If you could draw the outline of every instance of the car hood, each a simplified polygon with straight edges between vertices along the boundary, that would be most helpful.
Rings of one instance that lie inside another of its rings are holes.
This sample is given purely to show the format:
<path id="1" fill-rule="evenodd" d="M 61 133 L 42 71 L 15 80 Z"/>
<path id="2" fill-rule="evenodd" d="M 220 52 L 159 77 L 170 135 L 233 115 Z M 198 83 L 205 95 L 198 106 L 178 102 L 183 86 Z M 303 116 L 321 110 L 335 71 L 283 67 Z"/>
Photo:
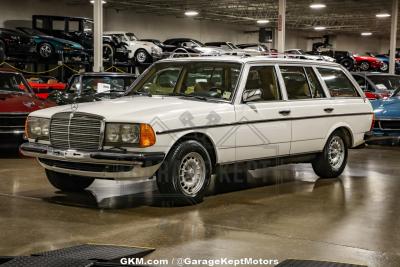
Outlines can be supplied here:
<path id="1" fill-rule="evenodd" d="M 22 93 L 9 93 L 2 91 L 4 92 L 0 92 L 0 112 L 5 112 L 28 113 L 36 110 L 53 106 L 55 104 L 49 103 L 51 102 L 41 100 L 28 94 Z"/>
<path id="2" fill-rule="evenodd" d="M 378 118 L 391 118 L 395 117 L 400 118 L 400 99 L 398 98 L 393 97 L 391 98 L 371 101 L 371 103 L 374 109 L 375 116 Z"/>
<path id="3" fill-rule="evenodd" d="M 61 106 L 35 112 L 30 115 L 49 118 L 53 115 L 60 112 L 69 112 L 73 111 L 73 106 L 77 107 L 76 112 L 80 112 L 99 115 L 105 118 L 106 121 L 137 123 L 146 123 L 153 124 L 158 121 L 165 125 L 169 121 L 175 121 L 185 117 L 190 119 L 196 117 L 196 119 L 201 118 L 197 125 L 203 125 L 207 123 L 207 119 L 211 113 L 221 114 L 225 112 L 233 110 L 232 104 L 222 102 L 207 102 L 199 100 L 184 99 L 180 97 L 167 97 L 155 96 L 151 97 L 145 96 L 129 96 L 120 98 L 90 103 L 83 103 L 75 105 L 69 105 Z M 187 125 L 190 126 L 192 122 L 190 120 Z"/>
<path id="4" fill-rule="evenodd" d="M 196 47 L 195 50 L 197 50 L 204 54 L 218 55 L 222 55 L 226 53 L 226 51 L 222 49 L 218 48 L 208 47 Z"/>
<path id="5" fill-rule="evenodd" d="M 374 57 L 366 56 L 352 56 L 358 61 L 364 60 L 367 61 L 379 61 L 379 59 Z"/>

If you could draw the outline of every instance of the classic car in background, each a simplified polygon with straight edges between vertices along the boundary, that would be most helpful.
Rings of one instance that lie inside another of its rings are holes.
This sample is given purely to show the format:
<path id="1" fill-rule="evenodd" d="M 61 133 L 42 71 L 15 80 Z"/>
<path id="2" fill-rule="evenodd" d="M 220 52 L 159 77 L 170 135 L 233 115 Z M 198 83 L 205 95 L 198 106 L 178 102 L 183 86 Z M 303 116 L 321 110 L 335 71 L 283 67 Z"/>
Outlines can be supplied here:
<path id="1" fill-rule="evenodd" d="M 348 70 L 353 70 L 356 64 L 356 62 L 352 53 L 347 51 L 340 51 L 332 50 L 328 49 L 328 50 L 321 49 L 319 50 L 312 51 L 306 52 L 313 55 L 319 55 L 328 56 L 335 59 L 337 63 L 341 64 L 343 66 Z"/>
<path id="2" fill-rule="evenodd" d="M 391 87 L 390 80 L 393 79 L 398 80 L 398 77 L 393 75 L 378 73 L 373 73 L 353 72 L 352 74 L 354 78 L 360 86 L 363 91 L 368 99 L 372 100 L 384 98 L 389 96 L 395 91 Z"/>
<path id="3" fill-rule="evenodd" d="M 26 80 L 21 74 L 14 72 L 10 72 L 0 71 L 0 147 L 5 148 L 15 148 L 23 141 L 24 127 L 26 119 L 29 113 L 37 110 L 54 106 L 54 103 L 39 99 L 33 92 Z"/>
<path id="4" fill-rule="evenodd" d="M 0 64 L 8 57 L 13 57 L 20 58 L 34 56 L 36 52 L 36 45 L 34 39 L 26 34 L 15 30 L 0 28 Z"/>
<path id="5" fill-rule="evenodd" d="M 204 44 L 208 47 L 213 47 L 221 49 L 225 51 L 225 54 L 234 55 L 239 55 L 258 56 L 262 54 L 260 53 L 262 52 L 251 49 L 243 49 L 238 47 L 232 43 L 230 42 L 208 42 Z"/>
<path id="6" fill-rule="evenodd" d="M 57 90 L 65 90 L 66 86 L 66 84 L 58 81 L 56 78 L 48 76 L 34 76 L 24 75 L 33 91 L 39 98 L 43 99 L 47 99 L 50 93 L 51 93 Z"/>
<path id="7" fill-rule="evenodd" d="M 71 57 L 77 57 L 77 60 L 83 61 L 87 58 L 87 54 L 83 46 L 78 43 L 50 36 L 38 30 L 25 27 L 17 27 L 17 29 L 27 35 L 32 37 L 36 45 L 36 51 L 38 56 L 43 59 L 54 59 L 58 60 L 57 55 L 63 55 L 64 59 L 68 59 Z"/>
<path id="8" fill-rule="evenodd" d="M 218 48 L 206 47 L 204 44 L 197 40 L 189 38 L 175 38 L 171 39 L 164 40 L 164 44 L 169 46 L 173 46 L 175 48 L 171 51 L 169 51 L 177 54 L 181 53 L 185 54 L 191 54 L 191 53 L 204 55 L 209 56 L 216 56 L 225 54 L 224 50 Z"/>
<path id="9" fill-rule="evenodd" d="M 139 63 L 149 63 L 153 62 L 162 57 L 163 50 L 157 45 L 152 42 L 144 41 L 140 40 L 136 37 L 134 33 L 117 31 L 113 31 L 111 32 L 105 32 L 104 35 L 109 36 L 114 36 L 120 39 L 121 42 L 126 43 L 129 50 L 129 59 L 134 60 Z"/>
<path id="10" fill-rule="evenodd" d="M 384 54 L 380 54 L 376 55 L 372 54 L 370 55 L 373 56 L 382 61 L 382 67 L 379 69 L 383 72 L 388 72 L 389 68 L 389 56 Z M 396 58 L 395 61 L 395 72 L 396 74 L 400 74 L 400 59 L 398 58 Z"/>
<path id="11" fill-rule="evenodd" d="M 267 46 L 267 45 L 259 43 L 248 43 L 246 44 L 237 44 L 236 46 L 241 49 L 243 49 L 247 51 L 255 51 L 261 53 L 261 55 L 269 55 L 271 51 L 269 49 Z"/>
<path id="12" fill-rule="evenodd" d="M 335 59 L 331 57 L 323 55 L 312 55 L 305 52 L 304 50 L 300 49 L 290 49 L 285 51 L 285 54 L 290 57 L 294 58 L 312 60 L 319 60 L 331 62 L 335 62 Z"/>
<path id="13" fill-rule="evenodd" d="M 136 79 L 136 75 L 133 74 L 105 72 L 103 73 L 83 73 L 72 76 L 65 90 L 61 91 L 55 91 L 49 95 L 49 99 L 56 102 L 58 105 L 62 105 L 76 103 L 100 101 L 104 99 L 110 99 L 122 97 Z"/>
<path id="14" fill-rule="evenodd" d="M 397 84 L 397 88 L 393 94 L 388 98 L 371 101 L 371 103 L 374 109 L 375 121 L 372 134 L 367 138 L 371 141 L 381 140 L 386 141 L 390 141 L 393 143 L 398 144 L 400 140 L 400 80 L 399 75 L 395 82 L 393 77 L 391 80 Z"/>
<path id="15" fill-rule="evenodd" d="M 113 35 L 103 35 L 103 58 L 105 61 L 112 62 L 118 61 L 119 62 L 128 62 L 130 53 L 131 52 L 128 47 L 128 44 L 122 41 L 122 39 L 117 36 Z"/>
<path id="16" fill-rule="evenodd" d="M 376 58 L 371 56 L 365 55 L 361 56 L 356 54 L 355 53 L 354 58 L 356 62 L 356 67 L 357 67 L 362 71 L 367 71 L 380 70 L 383 66 L 383 62 Z"/>

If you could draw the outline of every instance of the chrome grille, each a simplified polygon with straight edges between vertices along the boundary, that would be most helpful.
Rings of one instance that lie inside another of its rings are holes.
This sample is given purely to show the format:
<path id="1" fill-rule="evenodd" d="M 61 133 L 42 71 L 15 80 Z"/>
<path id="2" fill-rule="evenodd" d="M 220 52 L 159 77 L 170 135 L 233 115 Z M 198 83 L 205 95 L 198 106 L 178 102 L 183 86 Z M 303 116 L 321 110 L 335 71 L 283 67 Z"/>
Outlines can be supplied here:
<path id="1" fill-rule="evenodd" d="M 92 151 L 99 150 L 102 145 L 102 138 L 104 130 L 104 125 L 102 117 L 90 114 L 75 112 L 66 112 L 62 113 L 57 113 L 52 117 L 50 127 L 50 140 L 53 147 L 63 149 L 72 149 L 88 151 Z"/>

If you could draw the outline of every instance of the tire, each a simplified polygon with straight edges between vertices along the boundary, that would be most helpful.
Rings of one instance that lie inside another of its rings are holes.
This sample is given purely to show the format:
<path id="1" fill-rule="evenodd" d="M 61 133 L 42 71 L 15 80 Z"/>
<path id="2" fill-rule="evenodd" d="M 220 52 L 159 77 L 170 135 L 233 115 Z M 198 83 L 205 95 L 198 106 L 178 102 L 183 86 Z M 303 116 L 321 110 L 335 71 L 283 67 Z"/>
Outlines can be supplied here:
<path id="1" fill-rule="evenodd" d="M 5 45 L 3 41 L 0 41 L 0 64 L 4 62 L 6 58 L 5 47 Z"/>
<path id="2" fill-rule="evenodd" d="M 51 171 L 46 169 L 46 174 L 48 179 L 52 186 L 62 191 L 69 192 L 78 192 L 83 191 L 93 183 L 95 179 L 93 178 L 80 176 L 72 175 Z"/>
<path id="3" fill-rule="evenodd" d="M 208 187 L 211 178 L 212 168 L 211 159 L 205 147 L 197 141 L 189 140 L 178 144 L 171 150 L 157 173 L 157 185 L 160 193 L 166 196 L 171 197 L 175 203 L 184 204 L 184 205 L 201 203 Z M 192 177 L 180 177 L 185 175 L 184 174 Z"/>
<path id="4" fill-rule="evenodd" d="M 335 131 L 329 138 L 326 144 L 322 153 L 312 162 L 312 166 L 315 172 L 320 178 L 325 179 L 336 178 L 340 176 L 346 167 L 348 155 L 348 148 L 346 142 L 346 136 L 340 131 Z M 339 156 L 339 158 L 333 157 L 331 153 L 335 155 Z M 337 154 L 331 152 L 337 152 Z"/>
<path id="5" fill-rule="evenodd" d="M 111 44 L 106 43 L 104 44 L 103 45 L 103 59 L 106 61 L 112 61 L 110 60 L 114 59 L 114 58 L 115 52 L 114 54 L 114 49 Z"/>
<path id="6" fill-rule="evenodd" d="M 344 59 L 339 63 L 343 66 L 348 70 L 353 70 L 354 66 L 354 61 L 350 59 Z"/>
<path id="7" fill-rule="evenodd" d="M 150 62 L 151 57 L 147 51 L 143 49 L 138 49 L 135 54 L 135 60 L 136 62 L 141 64 L 145 63 Z"/>
<path id="8" fill-rule="evenodd" d="M 385 62 L 383 62 L 382 67 L 379 69 L 383 72 L 387 72 L 389 68 L 389 65 Z"/>
<path id="9" fill-rule="evenodd" d="M 53 46 L 49 43 L 42 43 L 38 45 L 37 52 L 40 58 L 45 59 L 50 59 L 54 57 L 55 55 L 55 50 Z"/>
<path id="10" fill-rule="evenodd" d="M 364 71 L 368 71 L 370 68 L 370 63 L 366 61 L 362 61 L 364 62 L 361 62 L 359 66 L 360 70 Z"/>

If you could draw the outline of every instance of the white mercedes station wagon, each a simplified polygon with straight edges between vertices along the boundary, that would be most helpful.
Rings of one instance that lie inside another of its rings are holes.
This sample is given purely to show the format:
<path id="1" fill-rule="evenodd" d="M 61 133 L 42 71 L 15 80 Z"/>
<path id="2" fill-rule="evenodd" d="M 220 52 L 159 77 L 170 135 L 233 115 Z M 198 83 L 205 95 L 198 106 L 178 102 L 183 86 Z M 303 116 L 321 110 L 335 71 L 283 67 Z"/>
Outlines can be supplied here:
<path id="1" fill-rule="evenodd" d="M 20 146 L 23 155 L 36 157 L 44 168 L 51 184 L 60 190 L 69 191 L 85 190 L 96 179 L 130 180 L 156 179 L 160 193 L 195 202 L 201 201 L 213 175 L 230 166 L 241 166 L 255 168 L 295 163 L 311 163 L 316 174 L 322 178 L 334 178 L 340 176 L 347 163 L 348 149 L 363 145 L 366 132 L 370 131 L 373 120 L 372 107 L 351 75 L 339 64 L 326 62 L 260 57 L 206 57 L 162 60 L 154 64 L 137 79 L 126 96 L 118 99 L 45 109 L 31 113 L 27 119 L 26 132 L 29 142 Z"/>

